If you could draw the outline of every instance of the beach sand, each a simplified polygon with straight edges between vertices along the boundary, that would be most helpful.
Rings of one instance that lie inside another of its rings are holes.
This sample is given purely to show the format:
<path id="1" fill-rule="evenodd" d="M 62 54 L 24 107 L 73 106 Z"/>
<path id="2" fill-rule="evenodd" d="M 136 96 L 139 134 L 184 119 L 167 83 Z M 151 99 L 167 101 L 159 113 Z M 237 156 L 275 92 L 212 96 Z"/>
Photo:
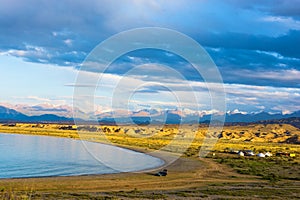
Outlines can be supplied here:
<path id="1" fill-rule="evenodd" d="M 259 184 L 260 180 L 255 177 L 247 176 L 243 176 L 236 173 L 228 167 L 216 163 L 208 159 L 202 158 L 178 158 L 172 163 L 168 163 L 179 156 L 166 152 L 164 153 L 149 153 L 166 161 L 165 165 L 158 168 L 140 172 L 112 174 L 62 177 L 25 178 L 15 179 L 4 179 L 0 180 L 1 187 L 8 191 L 10 190 L 15 196 L 25 196 L 34 199 L 84 199 L 108 197 L 117 197 L 122 199 L 141 198 L 150 198 L 154 195 L 160 198 L 172 198 L 182 191 L 190 192 L 199 197 L 201 190 L 211 184 L 236 183 L 244 183 L 246 188 L 250 184 Z M 168 168 L 168 175 L 165 177 L 154 176 L 161 168 Z M 129 148 L 137 151 L 141 150 L 134 148 Z"/>

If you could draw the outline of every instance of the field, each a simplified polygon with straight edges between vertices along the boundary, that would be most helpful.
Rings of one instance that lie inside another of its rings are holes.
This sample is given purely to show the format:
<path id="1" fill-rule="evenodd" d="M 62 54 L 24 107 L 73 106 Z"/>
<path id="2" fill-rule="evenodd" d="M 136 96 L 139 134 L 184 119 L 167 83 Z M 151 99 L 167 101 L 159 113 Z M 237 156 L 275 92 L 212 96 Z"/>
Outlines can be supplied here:
<path id="1" fill-rule="evenodd" d="M 46 124 L 5 124 L 0 127 L 0 132 L 64 137 L 113 144 L 151 154 L 160 157 L 168 162 L 174 158 L 182 156 L 174 162 L 166 166 L 169 171 L 169 175 L 165 177 L 159 177 L 152 175 L 160 169 L 149 172 L 137 173 L 126 173 L 107 175 L 68 177 L 35 178 L 27 179 L 6 179 L 0 180 L 0 198 L 5 199 L 107 199 L 130 199 L 134 198 L 151 199 L 197 199 L 201 198 L 208 199 L 296 199 L 300 198 L 300 148 L 299 144 L 300 130 L 292 126 L 284 124 L 237 126 L 224 127 L 222 132 L 213 132 L 208 139 L 204 139 L 207 133 L 207 126 L 185 125 L 181 127 L 168 125 L 162 127 L 158 126 L 89 126 L 85 125 L 77 126 Z M 263 158 L 252 156 L 241 157 L 232 152 L 240 150 L 251 150 L 257 153 L 271 152 L 274 156 Z M 199 151 L 201 147 L 210 141 L 217 141 L 213 148 L 205 158 L 199 158 Z M 163 147 L 163 152 L 155 152 Z M 285 155 L 275 156 L 279 152 Z M 289 157 L 292 153 L 296 157 Z"/>

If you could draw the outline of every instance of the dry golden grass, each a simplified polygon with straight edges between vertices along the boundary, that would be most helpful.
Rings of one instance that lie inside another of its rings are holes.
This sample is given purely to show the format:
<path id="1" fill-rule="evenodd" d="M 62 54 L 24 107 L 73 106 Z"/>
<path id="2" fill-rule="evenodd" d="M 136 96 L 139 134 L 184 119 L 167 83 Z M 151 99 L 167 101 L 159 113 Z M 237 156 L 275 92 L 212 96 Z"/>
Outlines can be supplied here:
<path id="1" fill-rule="evenodd" d="M 169 145 L 165 150 L 173 153 L 184 152 L 183 156 L 167 167 L 170 173 L 167 177 L 157 177 L 150 173 L 128 173 L 108 175 L 69 177 L 36 178 L 28 179 L 12 179 L 0 180 L 0 199 L 104 199 L 124 199 L 141 198 L 145 199 L 152 198 L 163 199 L 198 198 L 234 198 L 249 199 L 252 195 L 256 195 L 256 199 L 268 198 L 293 199 L 299 198 L 300 184 L 299 179 L 287 179 L 274 183 L 255 175 L 251 167 L 260 166 L 264 168 L 255 168 L 258 172 L 266 170 L 262 160 L 241 160 L 235 155 L 227 155 L 221 152 L 230 149 L 250 149 L 259 152 L 269 151 L 273 153 L 283 151 L 296 153 L 297 157 L 292 160 L 272 160 L 275 164 L 265 165 L 275 170 L 291 166 L 296 170 L 299 163 L 300 146 L 296 144 L 288 144 L 289 138 L 299 138 L 299 129 L 289 125 L 258 125 L 225 127 L 221 133 L 214 133 L 213 137 L 222 136 L 215 145 L 213 150 L 216 154 L 215 159 L 210 153 L 209 158 L 198 158 L 199 149 L 202 145 L 204 138 L 207 133 L 207 127 L 199 127 L 195 125 L 185 125 L 179 128 L 171 125 L 162 127 L 158 126 L 89 126 L 69 127 L 69 125 L 43 124 L 16 124 L 16 126 L 0 126 L 0 132 L 54 136 L 108 143 L 112 143 L 145 152 L 151 152 Z M 241 164 L 249 169 L 251 173 L 241 174 L 237 173 Z M 166 160 L 172 154 L 159 155 Z M 79 130 L 63 130 L 67 128 Z M 288 163 L 285 167 L 284 161 Z"/>
<path id="2" fill-rule="evenodd" d="M 0 132 L 9 133 L 15 133 L 37 135 L 56 136 L 100 142 L 109 143 L 134 147 L 140 147 L 146 149 L 159 149 L 168 145 L 167 151 L 175 152 L 181 152 L 189 145 L 189 153 L 193 155 L 199 150 L 207 133 L 207 127 L 199 127 L 195 125 L 184 125 L 180 127 L 171 125 L 165 126 L 123 126 L 119 127 L 115 126 L 75 126 L 51 124 L 16 124 L 16 126 L 0 126 Z M 227 149 L 254 149 L 258 151 L 272 151 L 270 152 L 286 151 L 300 153 L 299 145 L 293 143 L 299 142 L 300 136 L 300 130 L 290 125 L 285 125 L 272 124 L 268 125 L 257 125 L 224 127 L 222 132 L 214 134 L 213 138 L 218 137 L 220 138 L 213 149 L 219 151 Z M 79 130 L 62 130 L 66 127 Z"/>

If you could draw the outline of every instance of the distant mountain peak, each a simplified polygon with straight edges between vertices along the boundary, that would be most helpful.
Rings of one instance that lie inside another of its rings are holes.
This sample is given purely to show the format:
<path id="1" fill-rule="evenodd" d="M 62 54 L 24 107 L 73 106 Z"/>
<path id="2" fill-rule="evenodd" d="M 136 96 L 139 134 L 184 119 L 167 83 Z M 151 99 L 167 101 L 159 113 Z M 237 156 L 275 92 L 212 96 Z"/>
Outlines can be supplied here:
<path id="1" fill-rule="evenodd" d="M 24 114 L 13 109 L 7 108 L 3 106 L 0 106 L 0 121 L 3 122 L 12 122 L 10 121 L 17 122 L 59 122 L 64 121 L 73 122 L 73 119 L 71 118 L 62 117 L 52 114 L 45 114 L 37 116 L 28 116 Z"/>
<path id="2" fill-rule="evenodd" d="M 239 110 L 239 109 L 235 109 L 231 111 L 227 111 L 227 114 L 232 115 L 237 114 L 241 114 L 245 115 L 249 113 L 242 111 Z"/>
<path id="3" fill-rule="evenodd" d="M 155 123 L 172 123 L 170 124 L 186 123 L 209 122 L 214 115 L 214 117 L 221 116 L 219 117 L 225 116 L 225 121 L 230 123 L 234 122 L 247 123 L 266 120 L 270 120 L 283 119 L 293 117 L 300 117 L 300 110 L 289 114 L 277 113 L 272 114 L 265 111 L 254 113 L 249 113 L 235 109 L 231 111 L 227 111 L 226 114 L 223 114 L 215 110 L 194 111 L 189 109 L 164 109 L 166 110 L 158 109 L 143 109 L 134 111 L 122 110 L 118 110 L 106 112 L 96 112 L 99 114 L 91 113 L 85 113 L 76 108 L 74 112 L 80 113 L 81 119 L 88 121 L 92 119 L 102 121 L 116 121 L 124 123 L 130 123 L 133 121 L 140 123 Z M 17 104 L 19 105 L 0 104 L 0 121 L 9 121 L 7 120 L 28 122 L 33 121 L 47 121 L 51 122 L 60 121 L 73 121 L 73 107 L 65 105 L 57 106 L 46 103 L 32 106 Z M 29 111 L 30 115 L 27 114 Z M 16 109 L 11 109 L 15 107 Z M 9 108 L 5 106 L 9 106 Z"/>

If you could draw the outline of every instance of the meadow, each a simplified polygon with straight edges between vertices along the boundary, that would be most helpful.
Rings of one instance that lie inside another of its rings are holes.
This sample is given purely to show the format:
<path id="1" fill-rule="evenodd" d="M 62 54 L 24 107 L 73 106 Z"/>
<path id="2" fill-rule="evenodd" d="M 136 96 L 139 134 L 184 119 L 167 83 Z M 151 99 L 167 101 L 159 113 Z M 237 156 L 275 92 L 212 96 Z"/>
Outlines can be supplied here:
<path id="1" fill-rule="evenodd" d="M 300 134 L 299 129 L 287 124 L 280 125 L 276 124 L 266 125 L 255 124 L 246 126 L 225 126 L 221 132 L 215 132 L 210 135 L 211 140 L 218 140 L 213 148 L 205 158 L 199 158 L 199 152 L 207 133 L 207 125 L 184 125 L 180 127 L 174 125 L 156 126 L 106 126 L 84 125 L 79 126 L 55 124 L 2 124 L 0 128 L 0 132 L 11 133 L 53 136 L 107 143 L 136 150 L 158 156 L 165 160 L 169 157 L 181 155 L 179 159 L 167 166 L 170 174 L 166 177 L 157 177 L 152 175 L 160 169 L 155 169 L 151 172 L 137 173 L 126 173 L 106 175 L 68 177 L 58 177 L 23 179 L 6 179 L 0 180 L 0 198 L 5 199 L 61 199 L 65 198 L 72 199 L 129 199 L 133 198 L 154 199 L 178 199 L 182 198 L 197 199 L 201 198 L 222 199 L 295 199 L 300 198 L 300 147 L 298 141 Z M 274 155 L 265 159 L 254 156 L 241 157 L 233 152 L 240 150 L 251 150 L 256 153 L 263 152 L 270 152 Z M 293 153 L 296 157 L 282 156 L 275 156 L 277 152 Z M 154 152 L 163 148 L 166 153 L 162 155 Z"/>

